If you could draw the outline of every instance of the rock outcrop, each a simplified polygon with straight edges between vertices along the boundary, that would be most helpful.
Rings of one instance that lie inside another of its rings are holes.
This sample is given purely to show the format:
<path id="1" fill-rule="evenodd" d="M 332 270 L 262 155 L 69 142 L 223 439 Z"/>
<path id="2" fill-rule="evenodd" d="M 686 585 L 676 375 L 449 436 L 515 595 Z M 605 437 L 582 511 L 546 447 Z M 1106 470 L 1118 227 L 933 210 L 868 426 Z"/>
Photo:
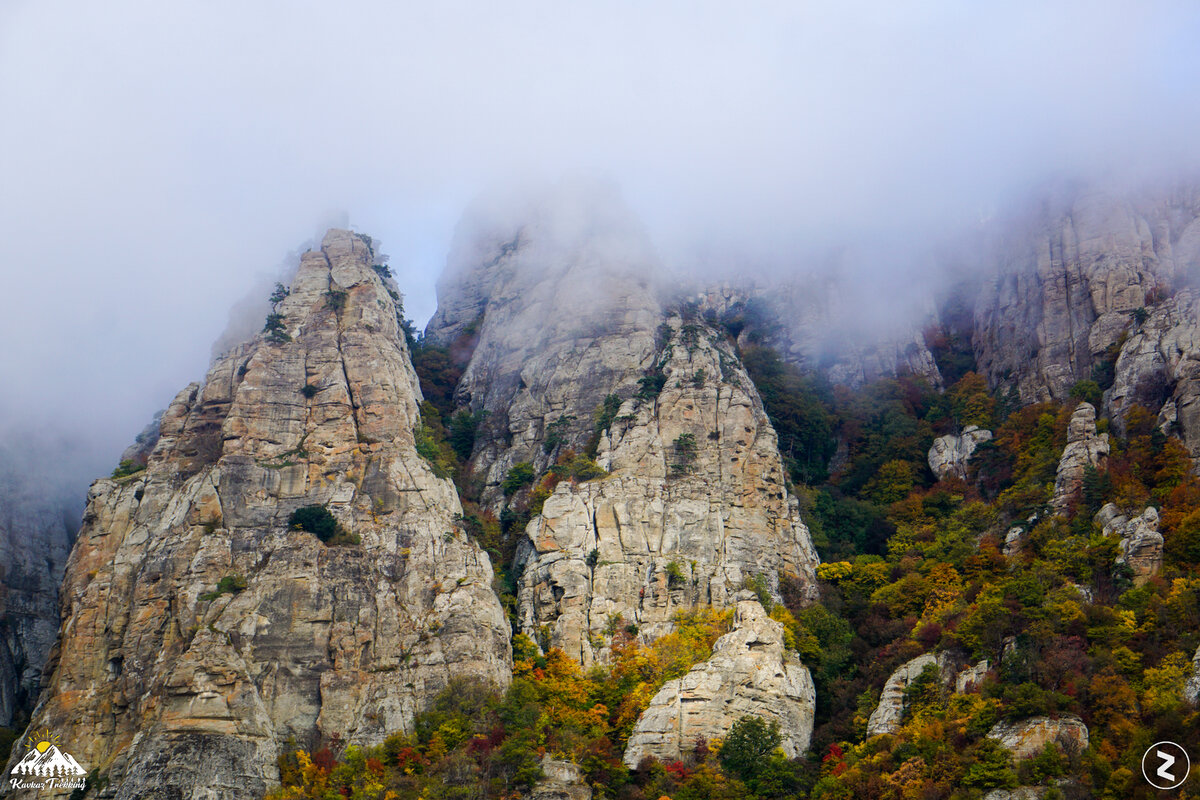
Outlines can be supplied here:
<path id="1" fill-rule="evenodd" d="M 1200 647 L 1198 647 L 1194 654 L 1192 661 L 1192 673 L 1188 678 L 1183 691 L 1184 700 L 1194 705 L 1200 703 Z"/>
<path id="2" fill-rule="evenodd" d="M 1097 434 L 1095 408 L 1089 403 L 1083 402 L 1076 407 L 1069 422 L 1066 446 L 1057 467 L 1052 506 L 1057 514 L 1065 514 L 1071 503 L 1078 498 L 1082 489 L 1084 477 L 1088 467 L 1103 468 L 1110 450 L 1108 434 Z"/>
<path id="3" fill-rule="evenodd" d="M 1082 753 L 1089 746 L 1089 731 L 1080 718 L 1068 715 L 1057 719 L 1038 717 L 1012 722 L 999 722 L 986 735 L 1011 752 L 1014 758 L 1020 760 L 1036 756 L 1049 744 L 1054 744 L 1067 755 Z"/>
<path id="4" fill-rule="evenodd" d="M 475 676 L 502 687 L 511 679 L 509 629 L 493 589 L 490 559 L 455 522 L 462 509 L 451 481 L 436 476 L 414 447 L 420 393 L 398 320 L 398 292 L 374 271 L 370 240 L 348 231 L 330 231 L 320 249 L 305 254 L 271 329 L 216 359 L 203 385 L 190 385 L 171 402 L 144 472 L 92 484 L 83 525 L 68 564 L 62 592 L 62 635 L 31 728 L 50 728 L 85 768 L 105 773 L 109 783 L 97 797 L 259 798 L 277 778 L 276 755 L 288 738 L 312 747 L 336 735 L 346 742 L 371 744 L 393 730 L 411 728 L 412 719 L 455 676 Z M 329 547 L 308 531 L 289 528 L 292 511 L 310 505 L 323 506 L 360 544 Z"/>
<path id="5" fill-rule="evenodd" d="M 623 759 L 632 768 L 648 755 L 667 762 L 684 759 L 700 736 L 707 740 L 723 737 L 738 719 L 749 714 L 780 723 L 783 751 L 790 757 L 797 757 L 807 751 L 814 723 L 815 693 L 809 671 L 784 644 L 783 625 L 769 618 L 753 593 L 743 592 L 738 594 L 734 630 L 716 641 L 711 659 L 694 667 L 684 677 L 666 682 L 639 718 L 630 737 Z"/>
<path id="6" fill-rule="evenodd" d="M 1158 415 L 1159 426 L 1167 433 L 1179 435 L 1194 461 L 1200 463 L 1200 303 L 1193 289 L 1184 289 L 1154 308 L 1147 319 L 1135 328 L 1123 346 L 1116 362 L 1114 383 L 1104 397 L 1113 422 L 1119 432 L 1124 433 L 1126 416 L 1133 405 L 1139 405 Z"/>
<path id="7" fill-rule="evenodd" d="M 582 483 L 561 482 L 528 527 L 515 559 L 522 576 L 518 596 L 521 629 L 533 637 L 546 626 L 550 642 L 587 665 L 607 649 L 603 631 L 614 616 L 636 625 L 647 641 L 670 631 L 675 611 L 704 603 L 727 608 L 746 580 L 762 580 L 776 593 L 779 575 L 792 575 L 813 598 L 818 558 L 798 512 L 798 501 L 787 492 L 776 438 L 753 386 L 723 337 L 705 326 L 672 317 L 663 328 L 664 343 L 651 374 L 662 375 L 662 390 L 624 400 L 612 426 L 600 436 L 597 460 L 611 475 Z"/>
<path id="8" fill-rule="evenodd" d="M 927 456 L 929 467 L 940 480 L 952 475 L 964 479 L 967 475 L 968 461 L 979 445 L 992 439 L 993 435 L 991 431 L 972 425 L 964 428 L 959 435 L 950 434 L 936 438 Z"/>
<path id="9" fill-rule="evenodd" d="M 577 765 L 567 761 L 555 760 L 546 755 L 541 762 L 543 778 L 531 788 L 528 796 L 530 800 L 592 800 L 593 791 L 584 778 L 583 770 Z"/>
<path id="10" fill-rule="evenodd" d="M 958 693 L 976 692 L 989 671 L 990 665 L 986 659 L 972 666 L 960 668 L 962 655 L 956 657 L 947 652 L 942 652 L 935 655 L 927 652 L 901 665 L 890 675 L 881 691 L 880 699 L 868 720 L 866 735 L 870 737 L 885 734 L 895 734 L 900 730 L 906 710 L 905 694 L 913 682 L 922 675 L 926 668 L 935 667 L 938 682 Z"/>
<path id="11" fill-rule="evenodd" d="M 993 386 L 1012 388 L 1024 404 L 1051 399 L 1066 401 L 1075 382 L 1092 377 L 1094 367 L 1102 366 L 1141 310 L 1151 308 L 1189 270 L 1200 264 L 1200 187 L 1194 185 L 1156 194 L 1117 194 L 1095 188 L 1062 192 L 1024 219 L 1009 224 L 992 254 L 993 274 L 984 282 L 976 302 L 974 348 L 979 365 Z"/>
<path id="12" fill-rule="evenodd" d="M 1051 787 L 1043 786 L 1022 786 L 1012 789 L 995 789 L 984 795 L 983 800 L 1040 800 L 1050 791 Z"/>
<path id="13" fill-rule="evenodd" d="M 568 447 L 581 452 L 593 433 L 594 415 L 609 394 L 632 395 L 656 355 L 656 330 L 664 315 L 650 280 L 659 266 L 645 232 L 609 188 L 566 185 L 542 200 L 506 214 L 481 206 L 461 222 L 446 267 L 438 285 L 438 309 L 425 330 L 428 340 L 449 346 L 466 364 L 455 394 L 459 404 L 482 416 L 470 462 L 473 478 L 481 480 L 484 503 L 498 512 L 504 501 L 501 483 L 514 464 L 529 461 L 540 474 Z"/>
<path id="14" fill-rule="evenodd" d="M 948 682 L 953 679 L 953 671 L 947 658 L 927 653 L 910 660 L 895 670 L 886 681 L 876 708 L 869 717 L 866 734 L 868 738 L 884 734 L 894 734 L 900 729 L 905 710 L 905 691 L 927 668 L 932 666 L 938 670 L 938 679 L 943 682 Z"/>
<path id="15" fill-rule="evenodd" d="M 1105 536 L 1116 535 L 1121 537 L 1120 552 L 1117 558 L 1117 563 L 1127 564 L 1133 572 L 1135 585 L 1141 586 L 1161 570 L 1163 559 L 1163 536 L 1158 532 L 1159 518 L 1156 508 L 1149 506 L 1141 514 L 1131 518 L 1125 515 L 1112 503 L 1107 503 L 1096 515 L 1095 520 L 1101 525 Z"/>
<path id="16" fill-rule="evenodd" d="M 480 482 L 482 503 L 503 518 L 518 518 L 531 504 L 530 489 L 505 494 L 504 479 L 520 463 L 541 477 L 569 454 L 592 454 L 609 476 L 584 482 L 563 480 L 524 530 L 516 529 L 520 629 L 542 644 L 560 647 L 586 665 L 606 654 L 603 631 L 618 614 L 647 641 L 671 630 L 674 611 L 700 603 L 728 607 L 746 579 L 762 578 L 776 592 L 780 573 L 794 575 L 811 598 L 814 594 L 817 557 L 786 481 L 775 432 L 725 330 L 714 329 L 695 310 L 672 310 L 650 279 L 660 268 L 643 230 L 615 196 L 596 187 L 560 187 L 555 193 L 508 216 L 480 211 L 461 225 L 439 293 L 439 306 L 426 335 L 467 359 L 455 396 L 461 405 L 482 417 L 470 462 L 471 478 Z"/>

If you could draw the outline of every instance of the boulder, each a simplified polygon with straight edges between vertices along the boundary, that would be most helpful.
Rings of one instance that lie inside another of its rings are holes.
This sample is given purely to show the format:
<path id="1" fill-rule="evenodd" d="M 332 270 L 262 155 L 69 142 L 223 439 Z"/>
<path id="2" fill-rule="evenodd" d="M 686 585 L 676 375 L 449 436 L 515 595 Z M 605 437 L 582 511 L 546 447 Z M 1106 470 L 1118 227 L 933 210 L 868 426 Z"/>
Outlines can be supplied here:
<path id="1" fill-rule="evenodd" d="M 1066 754 L 1078 754 L 1089 746 L 1089 733 L 1086 726 L 1079 717 L 1069 715 L 1056 719 L 1045 717 L 1035 717 L 1013 722 L 999 722 L 986 735 L 1013 753 L 1014 758 L 1020 760 L 1032 757 L 1040 753 L 1051 742 Z"/>
<path id="2" fill-rule="evenodd" d="M 591 800 L 593 793 L 586 781 L 582 769 L 577 765 L 571 762 L 553 759 L 547 755 L 543 757 L 541 764 L 543 778 L 532 787 L 528 796 L 530 800 Z"/>
<path id="3" fill-rule="evenodd" d="M 966 478 L 968 462 L 978 445 L 993 438 L 992 432 L 972 425 L 965 427 L 960 435 L 947 435 L 936 438 L 928 454 L 929 467 L 940 480 L 952 475 L 961 478 Z"/>
<path id="4" fill-rule="evenodd" d="M 1122 538 L 1117 563 L 1127 564 L 1133 572 L 1135 585 L 1140 586 L 1160 571 L 1163 560 L 1163 536 L 1158 532 L 1159 518 L 1155 507 L 1146 507 L 1140 515 L 1131 518 L 1121 513 L 1115 504 L 1109 502 L 1096 514 L 1095 519 L 1101 525 L 1105 536 L 1118 535 Z"/>
<path id="5" fill-rule="evenodd" d="M 680 760 L 689 754 L 697 738 L 721 739 L 739 718 L 750 715 L 780 722 L 783 752 L 795 758 L 807 751 L 814 723 L 815 692 L 809 671 L 784 644 L 783 626 L 767 616 L 754 593 L 744 591 L 738 594 L 734 630 L 716 641 L 711 659 L 692 668 L 684 677 L 666 682 L 634 725 L 624 756 L 625 763 L 633 768 L 647 755 L 665 762 Z"/>

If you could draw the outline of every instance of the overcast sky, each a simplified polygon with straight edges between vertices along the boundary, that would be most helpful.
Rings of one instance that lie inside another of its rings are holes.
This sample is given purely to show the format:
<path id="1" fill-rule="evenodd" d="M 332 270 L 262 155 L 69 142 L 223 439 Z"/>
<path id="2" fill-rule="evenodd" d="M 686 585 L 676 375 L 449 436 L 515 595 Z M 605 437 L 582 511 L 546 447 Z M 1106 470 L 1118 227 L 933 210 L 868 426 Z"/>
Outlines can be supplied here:
<path id="1" fill-rule="evenodd" d="M 5 307 L 0 319 L 0 421 L 26 429 L 77 432 L 96 465 L 104 465 L 186 382 L 200 378 L 232 304 L 302 242 L 339 217 L 382 240 L 414 316 L 422 323 L 434 309 L 433 287 L 461 209 L 484 187 L 582 174 L 616 180 L 671 259 L 700 243 L 769 259 L 795 247 L 894 237 L 920 240 L 967 225 L 1051 174 L 1121 175 L 1194 165 L 1200 106 L 1200 4 L 1192 2 L 671 2 L 306 2 L 302 0 L 169 2 L 1 0 L 0 13 L 0 267 Z"/>

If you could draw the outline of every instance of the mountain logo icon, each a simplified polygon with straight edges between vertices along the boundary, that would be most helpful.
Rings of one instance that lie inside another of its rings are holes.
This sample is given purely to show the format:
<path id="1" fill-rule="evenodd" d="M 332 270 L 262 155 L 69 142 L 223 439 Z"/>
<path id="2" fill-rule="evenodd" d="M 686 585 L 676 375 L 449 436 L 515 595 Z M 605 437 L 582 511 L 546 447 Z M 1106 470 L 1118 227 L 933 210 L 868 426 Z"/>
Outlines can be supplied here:
<path id="1" fill-rule="evenodd" d="M 70 754 L 60 749 L 54 742 L 58 737 L 45 731 L 33 734 L 30 738 L 31 747 L 27 754 L 22 758 L 12 770 L 12 774 L 33 777 L 54 777 L 83 776 L 86 772 Z"/>

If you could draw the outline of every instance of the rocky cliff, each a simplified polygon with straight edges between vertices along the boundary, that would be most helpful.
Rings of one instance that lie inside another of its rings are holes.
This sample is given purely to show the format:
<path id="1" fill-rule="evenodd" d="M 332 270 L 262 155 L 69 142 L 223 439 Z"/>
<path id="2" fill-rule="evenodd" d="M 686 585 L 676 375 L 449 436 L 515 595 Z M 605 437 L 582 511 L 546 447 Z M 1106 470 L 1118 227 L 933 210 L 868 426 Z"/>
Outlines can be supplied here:
<path id="1" fill-rule="evenodd" d="M 455 675 L 475 675 L 503 687 L 512 674 L 508 627 L 493 589 L 490 560 L 457 525 L 461 507 L 451 481 L 436 477 L 414 447 L 420 393 L 398 320 L 396 290 L 374 269 L 370 239 L 347 231 L 330 231 L 319 249 L 307 253 L 263 334 L 215 359 L 204 383 L 183 389 L 168 408 L 145 469 L 122 478 L 98 480 L 91 488 L 83 525 L 68 564 L 62 591 L 62 633 L 31 729 L 49 728 L 80 763 L 108 779 L 98 797 L 258 798 L 277 777 L 276 756 L 286 739 L 313 746 L 322 741 L 372 742 L 412 724 L 413 716 Z M 293 512 L 308 506 L 324 507 L 333 517 L 322 538 L 290 525 Z"/>
<path id="2" fill-rule="evenodd" d="M 1169 296 L 1200 264 L 1200 183 L 1155 193 L 1115 193 L 1092 187 L 1063 189 L 1044 200 L 1038 208 L 1005 227 L 988 259 L 991 263 L 976 302 L 974 344 L 978 364 L 994 385 L 1014 389 L 1023 403 L 1066 398 L 1075 383 L 1111 368 L 1112 351 L 1144 312 Z"/>
<path id="3" fill-rule="evenodd" d="M 520 537 L 516 559 L 520 627 L 544 646 L 560 646 L 586 665 L 607 652 L 603 631 L 618 616 L 648 640 L 669 631 L 674 611 L 700 603 L 728 607 L 745 580 L 763 579 L 774 592 L 780 574 L 791 574 L 812 595 L 817 557 L 788 490 L 774 430 L 725 330 L 712 327 L 693 310 L 671 309 L 650 279 L 659 267 L 640 227 L 614 196 L 564 190 L 514 220 L 486 216 L 461 226 L 427 337 L 449 345 L 476 339 L 455 395 L 459 403 L 482 417 L 471 459 L 472 475 L 480 481 L 482 502 L 498 513 L 527 503 L 528 490 L 505 494 L 504 479 L 520 463 L 540 477 L 570 454 L 594 454 L 600 478 L 561 481 Z"/>
<path id="4" fill-rule="evenodd" d="M 741 717 L 749 715 L 780 723 L 781 747 L 790 759 L 802 755 L 808 748 L 813 728 L 815 708 L 815 692 L 809 671 L 785 645 L 783 625 L 769 618 L 753 593 L 744 591 L 737 596 L 735 629 L 716 641 L 712 657 L 678 679 L 668 681 L 655 695 L 635 725 L 624 755 L 624 762 L 633 769 L 648 755 L 668 764 L 689 757 L 698 739 L 709 740 L 723 738 Z"/>

